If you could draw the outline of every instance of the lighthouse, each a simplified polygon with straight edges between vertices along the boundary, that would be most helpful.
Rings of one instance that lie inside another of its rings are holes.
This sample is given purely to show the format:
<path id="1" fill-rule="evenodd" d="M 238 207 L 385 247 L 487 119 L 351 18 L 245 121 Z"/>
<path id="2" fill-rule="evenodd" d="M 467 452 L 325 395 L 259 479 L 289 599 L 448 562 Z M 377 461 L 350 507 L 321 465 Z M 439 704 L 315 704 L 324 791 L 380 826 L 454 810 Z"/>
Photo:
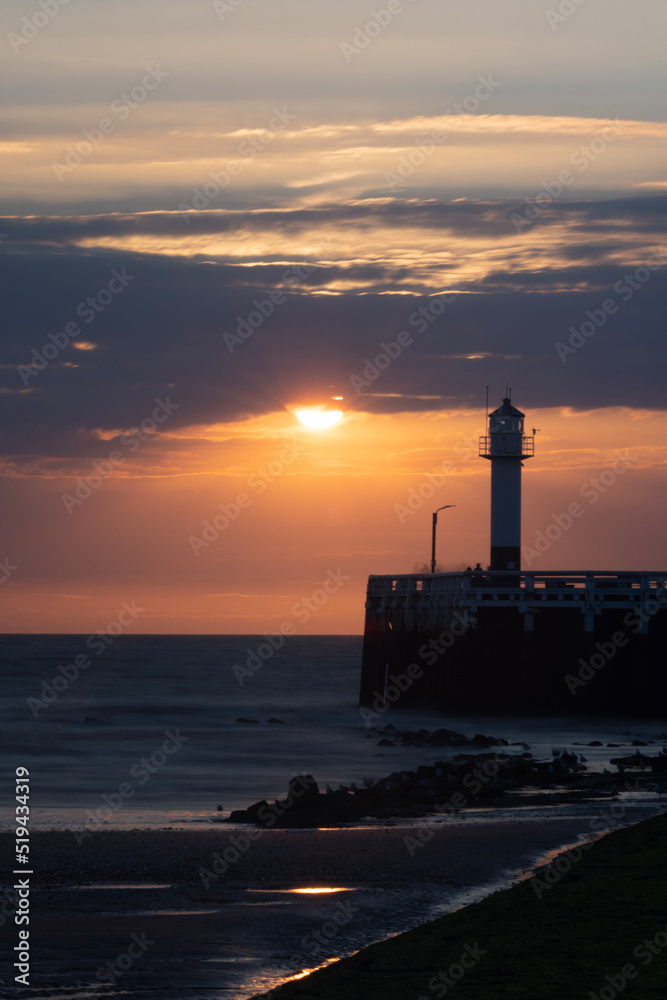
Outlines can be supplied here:
<path id="1" fill-rule="evenodd" d="M 612 717 L 635 715 L 664 718 L 667 707 L 667 672 L 664 665 L 667 646 L 667 572 L 521 569 L 521 463 L 534 455 L 534 436 L 524 436 L 524 414 L 513 405 L 509 386 L 501 405 L 488 416 L 487 434 L 479 440 L 479 455 L 491 462 L 491 557 L 489 570 L 370 575 L 367 588 L 359 706 L 366 725 L 396 703 L 446 712 L 603 716 Z"/>
<path id="2" fill-rule="evenodd" d="M 521 546 L 521 477 L 522 461 L 534 455 L 534 436 L 524 436 L 525 414 L 512 405 L 510 392 L 497 409 L 488 415 L 488 435 L 480 438 L 479 456 L 491 461 L 491 570 L 520 570 Z"/>

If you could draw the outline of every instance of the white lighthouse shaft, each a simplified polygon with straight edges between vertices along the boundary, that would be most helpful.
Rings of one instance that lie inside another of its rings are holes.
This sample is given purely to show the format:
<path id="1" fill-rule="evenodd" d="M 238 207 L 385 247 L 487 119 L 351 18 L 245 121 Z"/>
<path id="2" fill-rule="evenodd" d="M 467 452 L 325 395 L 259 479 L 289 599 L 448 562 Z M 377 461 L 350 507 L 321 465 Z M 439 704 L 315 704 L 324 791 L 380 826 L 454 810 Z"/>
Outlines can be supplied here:
<path id="1" fill-rule="evenodd" d="M 496 458 L 492 460 L 491 481 L 491 569 L 520 569 L 521 545 L 521 458 Z"/>
<path id="2" fill-rule="evenodd" d="M 519 570 L 521 554 L 521 478 L 522 460 L 533 456 L 534 438 L 524 436 L 524 414 L 513 406 L 510 399 L 506 397 L 500 407 L 489 415 L 489 435 L 480 441 L 480 455 L 490 460 L 492 465 L 491 486 L 491 556 L 490 565 L 492 570 Z"/>

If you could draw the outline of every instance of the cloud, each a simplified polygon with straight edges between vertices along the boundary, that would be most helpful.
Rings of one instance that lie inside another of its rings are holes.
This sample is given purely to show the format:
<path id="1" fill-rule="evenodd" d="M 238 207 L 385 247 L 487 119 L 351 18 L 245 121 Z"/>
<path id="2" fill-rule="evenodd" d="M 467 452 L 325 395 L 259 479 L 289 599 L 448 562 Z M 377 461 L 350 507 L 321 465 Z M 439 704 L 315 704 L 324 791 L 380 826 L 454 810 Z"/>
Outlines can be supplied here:
<path id="1" fill-rule="evenodd" d="M 641 268 L 664 228 L 667 195 L 553 203 L 520 235 L 510 229 L 512 203 L 501 201 L 373 201 L 284 211 L 195 213 L 193 234 L 236 234 L 273 247 L 273 254 L 243 250 L 225 260 L 198 256 L 130 252 L 126 239 L 182 234 L 183 220 L 172 212 L 0 220 L 9 237 L 1 249 L 8 282 L 14 293 L 5 315 L 11 336 L 0 359 L 0 411 L 14 432 L 0 439 L 6 474 L 57 476 L 82 468 L 124 446 L 124 436 L 149 419 L 157 400 L 171 399 L 177 405 L 168 422 L 149 435 L 119 475 L 168 475 L 187 467 L 196 451 L 214 447 L 206 428 L 224 424 L 226 435 L 242 434 L 243 421 L 283 412 L 295 402 L 319 402 L 336 393 L 345 396 L 344 409 L 377 413 L 419 412 L 466 405 L 486 386 L 510 376 L 528 407 L 568 405 L 580 410 L 613 405 L 663 409 L 665 347 L 659 323 L 667 278 L 661 268 L 628 292 L 626 277 Z M 413 341 L 387 369 L 366 380 L 364 370 L 405 329 Z M 40 353 L 73 322 L 79 330 L 40 372 Z M 590 318 L 611 295 L 619 308 L 590 336 Z M 323 256 L 316 263 L 298 248 L 313 244 L 318 233 Z M 574 336 L 581 344 L 562 360 L 555 347 Z M 117 294 L 104 293 L 114 273 L 129 276 Z M 444 293 L 448 303 L 437 316 L 428 309 Z M 278 288 L 285 294 L 277 306 L 268 297 Z M 107 238 L 117 243 L 113 250 L 96 245 Z M 106 304 L 93 311 L 85 304 L 98 299 Z"/>
<path id="2" fill-rule="evenodd" d="M 39 214 L 47 204 L 64 213 L 66 205 L 95 206 L 111 203 L 115 212 L 140 209 L 172 209 L 195 201 L 214 176 L 225 178 L 210 207 L 270 207 L 283 209 L 323 200 L 345 202 L 370 195 L 377 198 L 402 189 L 422 197 L 432 191 L 439 197 L 518 195 L 530 197 L 541 182 L 576 164 L 574 183 L 584 193 L 605 190 L 612 194 L 652 182 L 661 176 L 667 127 L 661 120 L 559 114 L 502 112 L 503 86 L 489 98 L 488 113 L 421 114 L 398 118 L 354 120 L 339 107 L 336 120 L 322 122 L 322 108 L 312 109 L 285 97 L 243 108 L 243 127 L 232 110 L 212 122 L 210 103 L 196 100 L 160 100 L 173 81 L 173 76 L 126 118 L 117 116 L 109 102 L 58 109 L 34 106 L 20 115 L 12 108 L 3 115 L 5 174 L 0 206 L 23 205 L 23 215 Z M 105 118 L 113 129 L 104 136 L 98 126 Z M 27 189 L 33 201 L 25 202 Z"/>

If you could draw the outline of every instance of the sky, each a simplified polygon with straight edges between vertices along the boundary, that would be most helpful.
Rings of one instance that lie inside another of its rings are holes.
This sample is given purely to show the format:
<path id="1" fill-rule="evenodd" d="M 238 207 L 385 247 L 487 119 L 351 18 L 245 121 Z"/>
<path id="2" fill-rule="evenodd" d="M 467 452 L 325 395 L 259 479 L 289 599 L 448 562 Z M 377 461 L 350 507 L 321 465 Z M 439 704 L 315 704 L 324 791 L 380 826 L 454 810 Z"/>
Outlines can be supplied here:
<path id="1" fill-rule="evenodd" d="M 439 506 L 438 563 L 446 571 L 489 561 L 490 476 L 476 444 L 484 430 L 486 386 L 493 408 L 509 387 L 537 440 L 523 477 L 524 569 L 658 570 L 665 565 L 665 298 L 667 258 L 667 125 L 664 106 L 667 11 L 662 0 L 474 0 L 215 0 L 6 0 L 2 8 L 0 246 L 6 283 L 0 381 L 3 540 L 0 555 L 0 631 L 96 633 L 132 606 L 132 632 L 271 634 L 288 624 L 299 634 L 361 633 L 367 575 L 420 571 L 430 558 L 431 514 Z M 303 407 L 340 410 L 344 417 L 328 429 L 309 429 L 295 415 Z M 554 522 L 561 537 L 536 544 Z M 574 502 L 584 510 L 570 525 L 565 514 Z"/>

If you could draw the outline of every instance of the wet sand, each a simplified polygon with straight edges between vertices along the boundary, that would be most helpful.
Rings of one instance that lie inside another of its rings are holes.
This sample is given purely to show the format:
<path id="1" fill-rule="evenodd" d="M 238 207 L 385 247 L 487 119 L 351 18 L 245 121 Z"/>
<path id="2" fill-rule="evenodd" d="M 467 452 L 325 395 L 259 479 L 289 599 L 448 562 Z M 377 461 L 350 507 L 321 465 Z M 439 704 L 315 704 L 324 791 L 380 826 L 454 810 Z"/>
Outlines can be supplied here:
<path id="1" fill-rule="evenodd" d="M 582 815 L 545 819 L 523 819 L 519 814 L 510 820 L 478 823 L 461 816 L 438 821 L 426 843 L 418 839 L 419 824 L 327 830 L 234 830 L 217 825 L 206 830 L 119 831 L 95 832 L 79 846 L 71 832 L 37 832 L 32 837 L 33 888 L 30 930 L 33 947 L 32 997 L 64 997 L 77 988 L 104 997 L 122 989 L 127 997 L 188 999 L 221 997 L 237 1000 L 272 988 L 287 978 L 429 920 L 508 884 L 543 855 L 590 832 L 590 819 Z M 335 893 L 296 894 L 285 890 L 311 887 L 344 889 Z M 25 991 L 5 980 L 4 996 L 25 995 Z M 11 850 L 10 834 L 1 834 L 0 847 L 5 858 Z M 227 861 L 228 869 L 216 877 L 215 856 Z M 106 978 L 97 974 L 106 965 Z"/>

